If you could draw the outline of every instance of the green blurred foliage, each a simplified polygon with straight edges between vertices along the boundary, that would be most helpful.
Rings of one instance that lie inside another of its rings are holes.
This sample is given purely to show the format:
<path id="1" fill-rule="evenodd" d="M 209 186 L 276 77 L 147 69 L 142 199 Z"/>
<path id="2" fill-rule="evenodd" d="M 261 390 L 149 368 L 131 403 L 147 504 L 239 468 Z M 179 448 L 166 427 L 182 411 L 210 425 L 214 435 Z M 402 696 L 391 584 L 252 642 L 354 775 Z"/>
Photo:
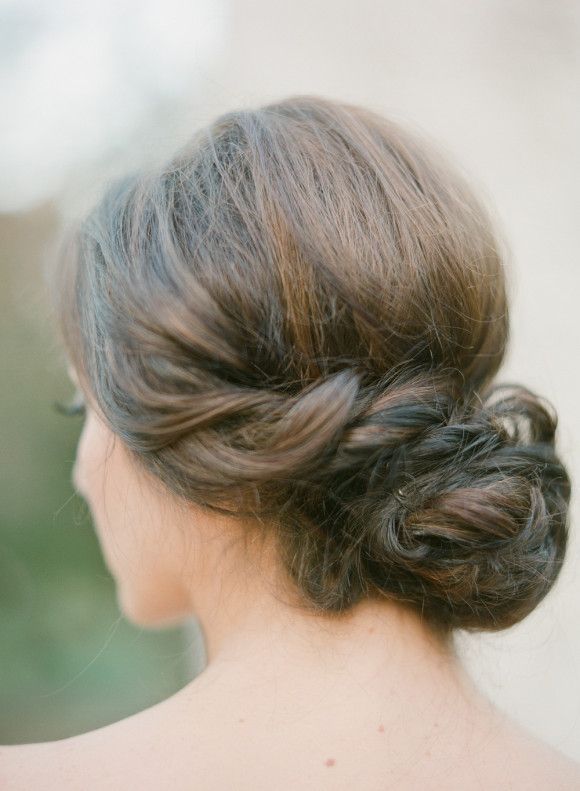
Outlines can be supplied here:
<path id="1" fill-rule="evenodd" d="M 87 505 L 74 491 L 70 479 L 82 418 L 62 416 L 54 409 L 54 401 L 68 401 L 73 391 L 51 321 L 43 272 L 45 253 L 57 229 L 57 219 L 49 206 L 30 213 L 0 217 L 0 518 L 0 743 L 9 744 L 59 739 L 98 728 L 155 704 L 178 690 L 198 672 L 192 665 L 191 637 L 183 629 L 142 630 L 129 623 L 118 611 L 114 583 L 104 564 Z"/>

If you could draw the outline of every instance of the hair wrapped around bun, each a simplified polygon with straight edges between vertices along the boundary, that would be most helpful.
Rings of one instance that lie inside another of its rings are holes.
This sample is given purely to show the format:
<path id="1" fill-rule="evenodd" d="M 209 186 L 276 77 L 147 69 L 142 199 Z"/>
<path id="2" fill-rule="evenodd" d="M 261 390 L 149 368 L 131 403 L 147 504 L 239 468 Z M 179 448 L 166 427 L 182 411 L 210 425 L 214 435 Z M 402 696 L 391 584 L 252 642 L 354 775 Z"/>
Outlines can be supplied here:
<path id="1" fill-rule="evenodd" d="M 566 519 L 571 483 L 553 448 L 557 420 L 552 408 L 529 390 L 518 385 L 492 387 L 481 399 L 464 400 L 445 378 L 419 374 L 390 384 L 369 400 L 343 434 L 333 459 L 318 474 L 329 520 L 328 530 L 342 524 L 342 540 L 332 543 L 333 555 L 324 559 L 330 574 L 322 580 L 315 574 L 309 578 L 315 595 L 325 590 L 329 608 L 333 602 L 374 590 L 421 607 L 424 616 L 444 626 L 478 629 L 503 629 L 526 616 L 547 593 L 559 573 L 566 545 Z M 315 500 L 309 516 L 315 520 L 319 507 Z M 299 541 L 288 557 L 300 557 Z M 301 551 L 308 554 L 317 552 L 314 545 Z"/>
<path id="2" fill-rule="evenodd" d="M 55 306 L 68 357 L 108 423 L 142 465 L 179 497 L 206 507 L 251 516 L 277 539 L 281 562 L 308 606 L 342 612 L 365 596 L 386 596 L 416 607 L 439 628 L 502 629 L 526 617 L 553 585 L 564 559 L 571 483 L 555 449 L 556 415 L 551 405 L 524 386 L 493 383 L 505 353 L 510 328 L 504 261 L 487 212 L 461 177 L 429 143 L 395 123 L 362 108 L 312 97 L 295 97 L 260 108 L 228 113 L 195 135 L 166 165 L 114 182 L 94 209 L 66 239 L 54 280 Z"/>

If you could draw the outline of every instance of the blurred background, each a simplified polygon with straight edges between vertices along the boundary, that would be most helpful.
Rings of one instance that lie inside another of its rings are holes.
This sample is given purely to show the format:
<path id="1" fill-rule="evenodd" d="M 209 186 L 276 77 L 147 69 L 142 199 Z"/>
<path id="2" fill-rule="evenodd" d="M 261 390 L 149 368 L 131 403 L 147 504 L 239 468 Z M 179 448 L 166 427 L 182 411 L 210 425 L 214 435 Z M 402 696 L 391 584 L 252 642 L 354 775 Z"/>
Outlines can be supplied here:
<path id="1" fill-rule="evenodd" d="M 153 705 L 183 686 L 204 667 L 203 643 L 195 620 L 187 628 L 146 631 L 130 625 L 118 611 L 113 583 L 104 565 L 85 503 L 73 492 L 70 477 L 82 418 L 60 416 L 52 404 L 73 395 L 50 319 L 45 278 L 46 262 L 62 223 L 84 212 L 109 178 L 128 169 L 165 158 L 201 125 L 223 111 L 305 92 L 364 104 L 430 135 L 454 159 L 492 209 L 510 251 L 507 262 L 512 283 L 512 336 L 508 358 L 499 379 L 520 381 L 550 399 L 559 413 L 559 450 L 577 485 L 580 480 L 580 429 L 578 203 L 580 112 L 577 97 L 580 74 L 580 3 L 575 0 L 432 0 L 428 3 L 411 0 L 295 0 L 290 4 L 259 0 L 63 0 L 0 0 L 0 289 L 0 744 L 58 739 L 97 728 Z M 504 633 L 471 635 L 457 632 L 457 647 L 476 682 L 510 715 L 568 755 L 580 761 L 580 565 L 578 495 L 574 491 L 568 559 L 553 591 L 525 621 Z"/>

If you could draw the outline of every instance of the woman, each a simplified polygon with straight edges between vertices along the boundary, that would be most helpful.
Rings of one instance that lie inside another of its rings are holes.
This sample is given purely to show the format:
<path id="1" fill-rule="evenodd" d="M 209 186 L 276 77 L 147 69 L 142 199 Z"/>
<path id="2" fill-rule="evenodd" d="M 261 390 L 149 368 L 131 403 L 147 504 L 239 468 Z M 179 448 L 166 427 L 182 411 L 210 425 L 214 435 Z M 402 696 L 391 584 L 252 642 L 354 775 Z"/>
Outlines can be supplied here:
<path id="1" fill-rule="evenodd" d="M 312 97 L 295 97 L 259 109 L 228 113 L 200 132 L 164 166 L 114 183 L 64 246 L 54 278 L 55 305 L 70 371 L 87 408 L 72 480 L 90 507 L 123 613 L 135 624 L 153 628 L 196 616 L 203 630 L 208 665 L 189 685 L 158 705 L 104 728 L 60 741 L 2 749 L 3 789 L 109 789 L 580 789 L 580 767 L 511 720 L 480 693 L 459 662 L 453 646 L 454 629 L 501 630 L 523 620 L 550 590 L 561 568 L 566 548 L 571 481 L 555 450 L 556 415 L 550 405 L 524 386 L 492 384 L 504 357 L 509 331 L 506 273 L 488 215 L 453 168 L 411 132 L 362 108 Z"/>

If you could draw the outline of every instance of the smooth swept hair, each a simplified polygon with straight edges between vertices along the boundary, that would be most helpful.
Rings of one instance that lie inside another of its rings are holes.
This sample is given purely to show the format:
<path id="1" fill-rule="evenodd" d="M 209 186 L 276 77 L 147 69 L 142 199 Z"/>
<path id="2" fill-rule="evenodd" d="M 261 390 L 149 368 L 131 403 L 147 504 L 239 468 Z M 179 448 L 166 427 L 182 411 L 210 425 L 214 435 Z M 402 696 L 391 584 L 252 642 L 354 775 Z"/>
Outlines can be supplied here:
<path id="1" fill-rule="evenodd" d="M 499 630 L 520 621 L 541 601 L 559 575 L 566 549 L 571 479 L 555 451 L 556 414 L 552 404 L 522 385 L 493 383 L 506 351 L 509 328 L 505 265 L 488 211 L 442 154 L 411 130 L 361 107 L 300 95 L 259 108 L 228 112 L 200 131 L 167 162 L 110 182 L 96 206 L 68 233 L 51 283 L 60 332 L 67 356 L 110 427 L 138 462 L 178 497 L 207 508 L 254 519 L 258 529 L 275 536 L 281 562 L 305 606 L 331 613 L 344 611 L 364 597 L 388 597 L 418 610 L 435 629 Z"/>

